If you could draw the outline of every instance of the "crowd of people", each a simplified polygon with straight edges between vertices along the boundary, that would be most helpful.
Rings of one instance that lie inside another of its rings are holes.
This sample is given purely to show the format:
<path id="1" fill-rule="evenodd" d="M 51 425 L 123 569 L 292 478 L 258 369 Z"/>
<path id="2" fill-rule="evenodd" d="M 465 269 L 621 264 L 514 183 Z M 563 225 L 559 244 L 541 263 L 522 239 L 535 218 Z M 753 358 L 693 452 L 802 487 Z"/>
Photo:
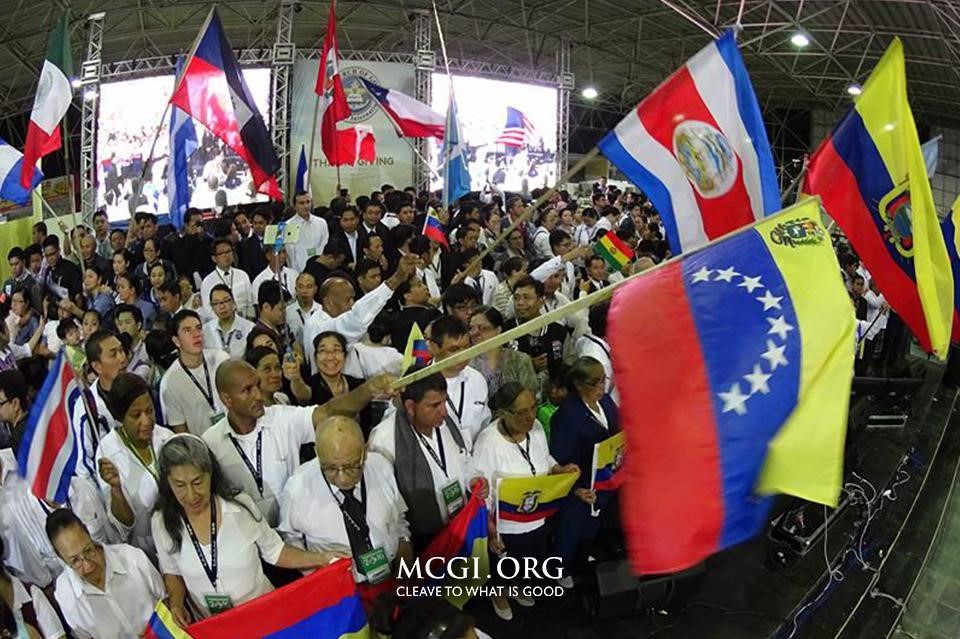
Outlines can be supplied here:
<path id="1" fill-rule="evenodd" d="M 433 361 L 441 361 L 668 256 L 658 215 L 642 197 L 598 185 L 588 206 L 559 191 L 499 244 L 493 242 L 528 206 L 519 196 L 485 203 L 467 198 L 447 210 L 424 193 L 385 186 L 368 196 L 340 197 L 317 209 L 308 194 L 299 192 L 285 212 L 265 204 L 227 210 L 210 220 L 197 208 L 186 211 L 183 229 L 161 229 L 154 213 L 142 209 L 124 226 L 111 226 L 104 211 L 59 237 L 37 222 L 32 243 L 7 254 L 11 274 L 0 294 L 0 536 L 4 544 L 0 616 L 32 637 L 139 638 L 158 600 L 164 600 L 181 626 L 245 603 L 338 558 L 353 558 L 354 575 L 371 615 L 403 637 L 403 618 L 434 617 L 465 637 L 475 631 L 469 618 L 436 602 L 410 602 L 386 615 L 377 613 L 378 586 L 397 574 L 399 560 L 417 557 L 475 492 L 493 507 L 495 477 L 580 473 L 560 512 L 548 522 L 489 521 L 489 545 L 493 557 L 562 557 L 564 586 L 572 587 L 579 553 L 600 534 L 617 535 L 616 494 L 590 490 L 592 447 L 618 430 L 617 394 L 605 332 L 607 304 L 568 314 L 537 331 L 393 391 L 411 331 L 422 329 Z M 69 408 L 77 466 L 64 504 L 40 500 L 18 474 L 17 455 L 46 376 L 61 352 L 86 390 Z M 615 233 L 636 250 L 640 260 L 613 274 L 592 247 L 604 233 Z M 492 597 L 493 612 L 506 621 L 533 599 Z M 431 207 L 446 229 L 446 246 L 427 238 L 420 230 Z M 264 241 L 282 219 L 291 243 Z"/>

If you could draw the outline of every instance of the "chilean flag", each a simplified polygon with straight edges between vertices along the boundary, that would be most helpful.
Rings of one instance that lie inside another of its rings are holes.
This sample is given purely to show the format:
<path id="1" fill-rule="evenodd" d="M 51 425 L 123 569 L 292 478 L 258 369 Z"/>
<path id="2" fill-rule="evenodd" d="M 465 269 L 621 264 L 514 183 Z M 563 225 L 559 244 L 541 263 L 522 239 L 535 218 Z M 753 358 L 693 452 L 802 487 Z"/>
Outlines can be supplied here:
<path id="1" fill-rule="evenodd" d="M 433 110 L 427 105 L 409 96 L 398 91 L 380 86 L 364 78 L 360 78 L 364 85 L 396 127 L 401 137 L 427 138 L 428 137 L 443 138 L 445 117 Z"/>
<path id="2" fill-rule="evenodd" d="M 32 492 L 40 499 L 62 504 L 67 502 L 70 482 L 75 473 L 78 456 L 77 446 L 70 420 L 77 402 L 83 402 L 82 391 L 63 350 L 60 350 L 29 413 L 27 425 L 18 455 L 18 464 L 21 476 L 30 484 Z"/>
<path id="3" fill-rule="evenodd" d="M 256 190 L 278 200 L 283 200 L 276 178 L 280 164 L 267 129 L 241 73 L 240 68 L 223 28 L 215 8 L 211 8 L 200 34 L 178 80 L 170 102 L 202 124 L 231 148 L 248 164 Z"/>
<path id="4" fill-rule="evenodd" d="M 760 109 L 732 31 L 728 31 L 722 37 L 708 45 L 668 78 L 602 139 L 598 146 L 605 156 L 648 196 L 661 216 L 672 251 L 676 254 L 701 246 L 713 239 L 772 214 L 781 208 L 775 168 Z"/>

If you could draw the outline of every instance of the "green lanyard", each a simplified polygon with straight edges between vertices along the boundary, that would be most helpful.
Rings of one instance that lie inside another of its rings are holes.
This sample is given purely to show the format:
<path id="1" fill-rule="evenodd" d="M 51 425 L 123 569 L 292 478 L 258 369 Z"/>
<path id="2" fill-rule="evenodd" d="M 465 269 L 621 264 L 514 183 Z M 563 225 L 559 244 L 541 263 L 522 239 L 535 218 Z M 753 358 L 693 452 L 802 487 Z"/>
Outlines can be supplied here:
<path id="1" fill-rule="evenodd" d="M 133 444 L 122 425 L 119 429 L 120 437 L 125 446 L 130 450 L 145 469 L 153 476 L 155 480 L 158 480 L 158 474 L 152 466 L 151 461 L 155 461 L 156 457 L 152 442 L 149 446 L 149 457 L 144 457 L 138 448 Z"/>

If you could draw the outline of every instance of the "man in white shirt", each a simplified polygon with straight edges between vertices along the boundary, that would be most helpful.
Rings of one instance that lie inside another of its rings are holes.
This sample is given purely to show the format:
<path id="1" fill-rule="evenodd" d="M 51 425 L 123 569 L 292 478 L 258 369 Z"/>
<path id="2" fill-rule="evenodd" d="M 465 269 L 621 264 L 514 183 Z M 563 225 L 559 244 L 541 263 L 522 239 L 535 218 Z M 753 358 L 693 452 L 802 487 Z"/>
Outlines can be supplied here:
<path id="1" fill-rule="evenodd" d="M 265 281 L 277 281 L 285 292 L 292 297 L 298 272 L 287 266 L 287 249 L 282 247 L 278 254 L 273 246 L 268 245 L 263 248 L 269 265 L 256 276 L 252 283 L 252 299 L 257 299 L 260 287 Z"/>
<path id="2" fill-rule="evenodd" d="M 311 214 L 312 202 L 309 194 L 300 192 L 295 195 L 294 203 L 296 214 L 286 222 L 288 228 L 299 228 L 298 241 L 288 246 L 290 265 L 296 272 L 303 272 L 309 258 L 322 254 L 329 238 L 329 232 L 327 222 L 322 218 Z"/>
<path id="3" fill-rule="evenodd" d="M 397 486 L 390 463 L 377 453 L 366 454 L 362 429 L 352 418 L 335 416 L 324 420 L 317 429 L 316 440 L 317 460 L 303 465 L 288 481 L 281 497 L 281 513 L 279 529 L 288 543 L 313 551 L 334 550 L 350 551 L 354 561 L 354 577 L 359 582 L 379 583 L 394 575 L 400 558 L 409 563 L 413 556 L 409 525 L 405 516 L 407 508 Z"/>
<path id="4" fill-rule="evenodd" d="M 471 287 L 477 292 L 481 305 L 488 306 L 492 304 L 499 281 L 495 273 L 482 267 L 482 262 L 476 259 L 480 253 L 476 248 L 461 252 L 464 272 L 463 283 Z"/>
<path id="5" fill-rule="evenodd" d="M 552 275 L 558 271 L 562 271 L 562 283 L 559 291 L 568 299 L 573 299 L 577 276 L 575 262 L 592 254 L 593 250 L 588 246 L 575 246 L 569 235 L 561 230 L 554 230 L 550 236 L 550 241 L 553 257 L 539 265 L 530 272 L 530 276 L 539 281 L 544 282 Z"/>
<path id="6" fill-rule="evenodd" d="M 125 544 L 102 545 L 94 541 L 82 521 L 69 509 L 59 509 L 47 518 L 46 528 L 50 541 L 67 568 L 57 579 L 55 597 L 74 637 L 81 639 L 125 639 L 141 636 L 152 614 L 156 602 L 165 598 L 166 594 L 161 576 L 142 550 Z"/>
<path id="7" fill-rule="evenodd" d="M 118 333 L 128 335 L 131 340 L 130 349 L 126 370 L 139 376 L 149 383 L 153 384 L 153 367 L 146 350 L 144 339 L 145 335 L 143 328 L 143 313 L 139 307 L 129 304 L 119 304 L 115 309 L 115 322 Z"/>
<path id="8" fill-rule="evenodd" d="M 400 397 L 402 405 L 371 431 L 368 442 L 369 450 L 380 453 L 393 464 L 397 485 L 408 508 L 407 518 L 410 525 L 415 552 L 422 552 L 435 535 L 466 503 L 468 489 L 472 487 L 485 499 L 488 491 L 487 483 L 474 471 L 472 460 L 460 430 L 447 416 L 447 382 L 441 374 L 433 374 L 404 388 Z"/>
<path id="9" fill-rule="evenodd" d="M 98 476 L 95 463 L 96 449 L 101 438 L 120 425 L 109 410 L 106 399 L 114 379 L 126 369 L 127 357 L 120 341 L 114 333 L 104 330 L 98 330 L 89 337 L 85 345 L 85 352 L 89 367 L 98 375 L 86 397 L 93 400 L 89 405 L 81 401 L 77 401 L 72 405 L 71 424 L 78 446 L 77 474 L 95 483 Z M 91 431 L 90 424 L 96 422 L 96 432 Z"/>
<path id="10" fill-rule="evenodd" d="M 295 303 L 288 304 L 286 308 L 286 323 L 297 342 L 303 347 L 303 332 L 306 321 L 316 313 L 322 311 L 321 305 L 316 301 L 317 285 L 314 276 L 308 272 L 303 272 L 296 277 L 295 292 Z"/>
<path id="11" fill-rule="evenodd" d="M 313 339 L 323 331 L 335 331 L 344 336 L 349 344 L 359 341 L 366 332 L 369 326 L 391 298 L 395 289 L 415 272 L 418 259 L 413 253 L 402 256 L 393 275 L 378 287 L 354 303 L 355 290 L 352 284 L 345 279 L 337 277 L 328 278 L 321 286 L 319 296 L 322 309 L 307 319 L 303 332 L 304 353 L 306 360 L 310 362 L 312 373 L 317 371 L 314 355 Z"/>
<path id="12" fill-rule="evenodd" d="M 245 352 L 247 336 L 253 327 L 254 323 L 236 313 L 236 306 L 230 289 L 225 284 L 216 284 L 211 291 L 209 301 L 216 318 L 203 323 L 203 337 L 204 343 L 207 347 L 224 351 L 232 358 L 242 358 Z"/>
<path id="13" fill-rule="evenodd" d="M 242 360 L 230 360 L 221 366 L 216 375 L 216 385 L 220 400 L 227 409 L 226 415 L 203 434 L 203 438 L 220 464 L 225 477 L 251 497 L 271 526 L 276 526 L 279 519 L 279 498 L 284 486 L 300 465 L 299 448 L 314 441 L 315 426 L 331 414 L 356 414 L 369 402 L 377 388 L 386 388 L 382 377 L 372 384 L 366 384 L 321 406 L 299 407 L 275 405 L 266 410 L 259 386 L 259 376 L 254 368 Z"/>
<path id="14" fill-rule="evenodd" d="M 460 429 L 465 443 L 470 451 L 478 434 L 490 422 L 491 412 L 487 404 L 488 396 L 488 385 L 482 373 L 464 363 L 448 368 L 442 372 L 447 384 L 447 414 Z M 440 361 L 468 348 L 470 344 L 468 327 L 458 318 L 448 315 L 443 315 L 432 322 L 427 330 L 430 351 L 435 361 Z"/>
<path id="15" fill-rule="evenodd" d="M 234 251 L 232 243 L 227 238 L 220 238 L 213 241 L 212 252 L 215 268 L 202 280 L 200 293 L 202 306 L 208 315 L 212 315 L 210 304 L 210 293 L 215 285 L 222 284 L 228 287 L 232 293 L 239 314 L 249 319 L 254 317 L 254 299 L 252 295 L 252 286 L 248 275 L 243 270 L 233 267 L 234 261 Z"/>
<path id="16" fill-rule="evenodd" d="M 582 223 L 575 229 L 574 236 L 574 240 L 577 246 L 591 246 L 600 228 L 597 221 L 598 215 L 596 210 L 588 207 L 582 211 Z"/>
<path id="17" fill-rule="evenodd" d="M 160 399 L 163 412 L 169 427 L 176 432 L 189 432 L 200 436 L 213 424 L 222 418 L 225 410 L 218 394 L 214 392 L 214 377 L 219 366 L 230 358 L 222 350 L 204 350 L 203 332 L 198 313 L 187 309 L 177 313 L 172 320 L 173 341 L 178 350 L 178 358 L 165 373 L 160 383 Z"/>

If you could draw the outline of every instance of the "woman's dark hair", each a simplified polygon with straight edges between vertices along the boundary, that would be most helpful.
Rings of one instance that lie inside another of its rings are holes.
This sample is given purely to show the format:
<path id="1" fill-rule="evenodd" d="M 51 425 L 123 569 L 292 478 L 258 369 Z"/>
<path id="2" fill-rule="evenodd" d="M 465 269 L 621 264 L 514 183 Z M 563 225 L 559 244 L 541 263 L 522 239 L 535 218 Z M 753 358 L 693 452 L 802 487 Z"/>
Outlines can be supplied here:
<path id="1" fill-rule="evenodd" d="M 496 328 L 501 329 L 504 321 L 501 313 L 495 308 L 491 306 L 481 306 L 473 315 L 482 314 L 491 325 Z"/>
<path id="2" fill-rule="evenodd" d="M 114 281 L 114 288 L 121 278 L 126 281 L 131 288 L 133 288 L 137 296 L 141 295 L 142 289 L 139 279 L 134 277 L 128 272 L 115 276 Z"/>
<path id="3" fill-rule="evenodd" d="M 176 347 L 169 332 L 162 329 L 153 329 L 146 336 L 144 340 L 146 351 L 151 361 L 164 369 L 168 369 L 178 357 L 178 352 Z"/>
<path id="4" fill-rule="evenodd" d="M 567 377 L 567 382 L 568 390 L 573 393 L 579 395 L 577 384 L 587 384 L 592 381 L 597 368 L 602 369 L 602 364 L 597 360 L 591 357 L 585 356 L 576 359 L 571 365 Z"/>
<path id="5" fill-rule="evenodd" d="M 89 534 L 89 530 L 82 520 L 69 508 L 59 508 L 49 513 L 45 522 L 45 531 L 48 538 L 52 544 L 55 537 L 63 530 L 72 526 L 77 526 Z"/>
<path id="6" fill-rule="evenodd" d="M 122 423 L 126 414 L 133 402 L 145 395 L 150 395 L 150 386 L 138 375 L 124 371 L 116 377 L 112 385 L 107 398 L 107 407 L 115 419 Z"/>
<path id="7" fill-rule="evenodd" d="M 391 636 L 391 639 L 459 639 L 476 626 L 473 618 L 455 607 L 446 600 L 438 598 L 418 598 L 404 601 L 392 594 L 382 596 L 375 602 L 369 618 L 370 627 L 379 633 Z"/>
<path id="8" fill-rule="evenodd" d="M 333 336 L 340 344 L 345 354 L 347 349 L 347 340 L 343 335 L 335 331 L 323 331 L 313 338 L 313 344 L 315 352 L 319 349 L 319 345 L 322 340 Z"/>
<path id="9" fill-rule="evenodd" d="M 172 491 L 168 477 L 171 469 L 178 466 L 191 465 L 203 472 L 211 474 L 211 499 L 216 496 L 229 501 L 236 502 L 235 498 L 240 492 L 224 475 L 219 464 L 205 443 L 200 437 L 190 434 L 181 434 L 171 438 L 163 445 L 158 454 L 159 479 L 158 484 L 158 496 L 154 511 L 161 513 L 163 525 L 173 542 L 173 547 L 169 552 L 178 552 L 182 542 L 181 526 L 183 519 L 183 510 Z"/>
<path id="10" fill-rule="evenodd" d="M 256 368 L 263 359 L 268 356 L 271 355 L 279 357 L 278 353 L 274 350 L 266 346 L 258 346 L 260 347 L 255 347 L 246 351 L 244 357 L 245 361 L 255 368 Z"/>
<path id="11" fill-rule="evenodd" d="M 519 382 L 513 381 L 509 381 L 500 386 L 490 399 L 489 404 L 490 409 L 496 414 L 509 410 L 520 394 L 528 389 L 524 385 Z"/>
<path id="12" fill-rule="evenodd" d="M 257 323 L 250 331 L 247 336 L 246 343 L 246 349 L 249 350 L 253 348 L 254 340 L 258 337 L 263 336 L 267 336 L 276 342 L 276 337 L 272 331 L 258 324 Z M 280 348 L 281 344 L 277 344 L 277 348 Z"/>

